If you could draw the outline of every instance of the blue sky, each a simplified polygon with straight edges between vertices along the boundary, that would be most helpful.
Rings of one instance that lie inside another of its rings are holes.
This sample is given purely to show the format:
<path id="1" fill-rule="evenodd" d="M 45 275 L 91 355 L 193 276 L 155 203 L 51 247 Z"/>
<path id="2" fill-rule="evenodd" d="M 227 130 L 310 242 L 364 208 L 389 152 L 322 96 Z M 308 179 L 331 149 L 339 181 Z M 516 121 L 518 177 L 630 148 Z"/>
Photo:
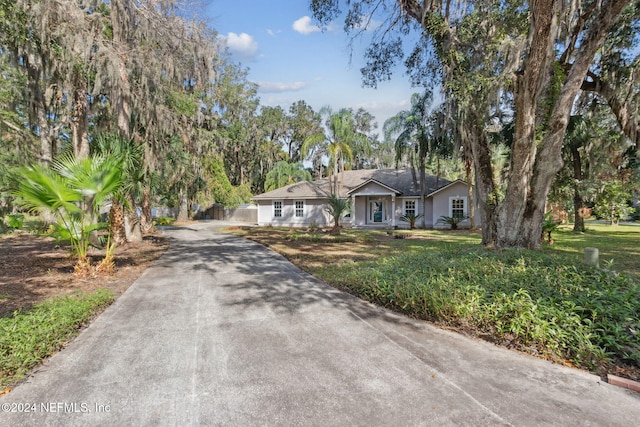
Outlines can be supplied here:
<path id="1" fill-rule="evenodd" d="M 342 21 L 335 22 L 323 31 L 315 25 L 308 7 L 309 2 L 304 0 L 274 0 L 270 1 L 246 0 L 213 0 L 206 7 L 204 17 L 221 36 L 226 38 L 227 45 L 234 58 L 250 69 L 248 79 L 259 84 L 259 95 L 262 105 L 288 107 L 297 100 L 304 100 L 317 111 L 327 104 L 335 110 L 345 107 L 357 109 L 363 107 L 377 118 L 379 132 L 385 119 L 409 107 L 411 94 L 419 89 L 412 88 L 401 67 L 396 71 L 391 81 L 379 84 L 377 89 L 362 88 L 360 68 L 364 65 L 363 55 L 366 44 L 357 42 L 351 56 L 348 46 L 349 38 L 342 29 Z"/>

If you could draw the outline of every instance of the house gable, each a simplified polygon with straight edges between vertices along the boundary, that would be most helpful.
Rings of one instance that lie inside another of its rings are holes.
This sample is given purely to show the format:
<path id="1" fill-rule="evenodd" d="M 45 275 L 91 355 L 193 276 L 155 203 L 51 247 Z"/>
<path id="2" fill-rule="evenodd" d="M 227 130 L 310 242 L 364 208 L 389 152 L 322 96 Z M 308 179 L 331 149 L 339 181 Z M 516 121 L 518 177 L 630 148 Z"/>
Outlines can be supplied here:
<path id="1" fill-rule="evenodd" d="M 381 195 L 388 195 L 390 194 L 399 195 L 402 193 L 400 191 L 374 179 L 369 179 L 362 184 L 354 188 L 347 192 L 347 195 L 350 196 Z"/>

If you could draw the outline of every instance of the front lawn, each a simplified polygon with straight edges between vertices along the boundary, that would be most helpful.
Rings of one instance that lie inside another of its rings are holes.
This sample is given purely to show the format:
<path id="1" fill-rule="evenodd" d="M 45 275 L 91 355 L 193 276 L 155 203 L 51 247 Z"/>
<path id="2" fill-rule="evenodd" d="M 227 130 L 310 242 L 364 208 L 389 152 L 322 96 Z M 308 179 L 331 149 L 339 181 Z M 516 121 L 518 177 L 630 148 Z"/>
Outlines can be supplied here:
<path id="1" fill-rule="evenodd" d="M 386 307 L 488 339 L 494 342 L 557 361 L 568 362 L 601 374 L 612 373 L 640 380 L 640 227 L 592 225 L 587 233 L 575 234 L 567 228 L 554 233 L 555 244 L 538 251 L 516 250 L 489 250 L 480 246 L 480 237 L 477 233 L 426 230 L 398 231 L 390 235 L 384 231 L 344 231 L 337 241 L 326 233 L 272 228 L 237 230 L 240 234 L 265 244 L 286 256 L 297 265 L 334 286 Z M 601 270 L 587 265 L 583 261 L 585 247 L 599 247 L 601 259 Z"/>

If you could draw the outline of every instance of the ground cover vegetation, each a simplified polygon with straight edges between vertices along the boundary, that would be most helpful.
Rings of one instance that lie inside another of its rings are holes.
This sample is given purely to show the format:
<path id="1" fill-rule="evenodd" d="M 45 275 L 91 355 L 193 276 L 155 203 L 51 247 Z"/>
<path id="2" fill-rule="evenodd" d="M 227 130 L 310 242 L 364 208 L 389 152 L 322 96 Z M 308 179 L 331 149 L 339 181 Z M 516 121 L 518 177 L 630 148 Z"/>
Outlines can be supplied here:
<path id="1" fill-rule="evenodd" d="M 87 323 L 113 301 L 114 297 L 113 292 L 103 289 L 92 293 L 83 293 L 72 296 L 58 297 L 39 303 L 27 312 L 19 313 L 11 317 L 0 318 L 0 390 L 10 386 L 21 379 L 44 359 L 60 349 L 71 339 L 77 335 L 78 329 Z"/>
<path id="2" fill-rule="evenodd" d="M 488 249 L 481 245 L 481 234 L 468 231 L 403 230 L 394 232 L 405 236 L 397 240 L 384 231 L 345 230 L 336 238 L 328 232 L 266 228 L 235 230 L 240 234 L 264 244 L 284 255 L 298 266 L 336 287 L 385 307 L 509 347 L 556 361 L 570 364 L 604 375 L 608 372 L 640 380 L 640 320 L 637 313 L 640 302 L 640 254 L 637 242 L 640 237 L 640 227 L 590 225 L 587 233 L 575 234 L 565 226 L 554 232 L 555 244 L 542 250 Z M 583 263 L 584 247 L 599 247 L 602 260 L 600 269 Z"/>

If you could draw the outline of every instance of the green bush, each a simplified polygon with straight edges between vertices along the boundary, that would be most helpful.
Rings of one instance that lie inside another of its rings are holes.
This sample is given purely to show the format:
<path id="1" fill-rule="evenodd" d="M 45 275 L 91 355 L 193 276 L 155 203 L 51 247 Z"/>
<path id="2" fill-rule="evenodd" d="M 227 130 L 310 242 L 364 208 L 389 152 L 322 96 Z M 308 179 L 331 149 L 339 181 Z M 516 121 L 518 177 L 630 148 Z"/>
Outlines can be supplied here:
<path id="1" fill-rule="evenodd" d="M 21 229 L 23 226 L 24 219 L 24 215 L 22 214 L 9 214 L 8 217 L 9 217 L 8 224 L 10 228 L 17 229 Z"/>
<path id="2" fill-rule="evenodd" d="M 156 226 L 167 226 L 171 225 L 175 222 L 175 218 L 167 217 L 157 217 L 153 219 L 153 224 Z"/>
<path id="3" fill-rule="evenodd" d="M 96 314 L 113 302 L 114 296 L 112 292 L 104 289 L 91 294 L 82 294 L 60 298 L 51 299 L 35 306 L 29 311 L 15 313 L 13 317 L 5 318 L 0 318 L 0 387 L 7 387 L 18 381 L 45 358 L 62 348 L 66 342 L 76 335 L 80 327 L 87 322 Z"/>

